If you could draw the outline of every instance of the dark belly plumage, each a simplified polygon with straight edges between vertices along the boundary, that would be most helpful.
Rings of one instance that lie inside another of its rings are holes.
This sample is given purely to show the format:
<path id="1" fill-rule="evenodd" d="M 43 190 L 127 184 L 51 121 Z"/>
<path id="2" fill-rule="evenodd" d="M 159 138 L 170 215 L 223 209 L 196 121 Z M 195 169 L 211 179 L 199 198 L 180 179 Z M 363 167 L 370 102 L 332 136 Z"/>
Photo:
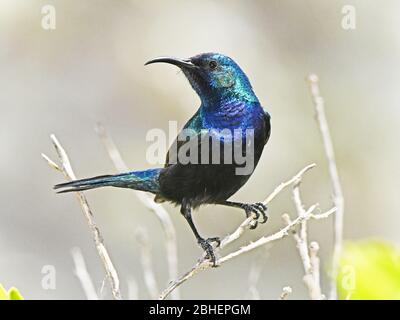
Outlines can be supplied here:
<path id="1" fill-rule="evenodd" d="M 251 154 L 245 154 L 245 146 L 243 146 L 243 156 L 253 157 L 254 160 L 252 170 L 245 174 L 238 174 L 237 169 L 245 165 L 236 163 L 234 156 L 231 164 L 225 164 L 222 150 L 219 151 L 220 159 L 220 164 L 182 164 L 178 161 L 174 164 L 166 166 L 161 172 L 159 177 L 160 189 L 160 194 L 155 198 L 173 202 L 177 204 L 181 204 L 184 198 L 190 201 L 191 205 L 195 208 L 202 204 L 209 204 L 218 203 L 226 200 L 239 190 L 249 179 L 255 168 L 263 151 L 264 145 L 263 137 L 259 136 L 254 138 L 254 148 Z M 209 157 L 212 158 L 212 150 Z"/>

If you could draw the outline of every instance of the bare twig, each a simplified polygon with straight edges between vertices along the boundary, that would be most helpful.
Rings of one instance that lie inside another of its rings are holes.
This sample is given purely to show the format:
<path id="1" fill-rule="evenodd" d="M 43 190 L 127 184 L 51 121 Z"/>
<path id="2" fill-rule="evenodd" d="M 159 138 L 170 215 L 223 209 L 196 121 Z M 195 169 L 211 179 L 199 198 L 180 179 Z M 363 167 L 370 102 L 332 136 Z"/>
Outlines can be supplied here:
<path id="1" fill-rule="evenodd" d="M 302 222 L 311 218 L 314 219 L 318 219 L 320 215 L 316 215 L 312 213 L 316 206 L 314 205 L 307 210 L 303 216 L 299 217 L 290 224 L 279 231 L 269 236 L 261 238 L 219 259 L 217 263 L 222 264 L 237 256 L 271 242 L 287 236 L 288 231 Z M 171 282 L 167 288 L 160 294 L 159 299 L 164 299 L 172 292 L 183 283 L 195 275 L 199 272 L 208 268 L 211 266 L 209 261 L 205 259 L 205 255 L 187 272 L 176 280 Z M 315 166 L 315 164 L 311 164 L 306 167 L 289 180 L 279 185 L 266 199 L 263 203 L 267 204 L 278 195 L 281 191 L 295 182 L 306 172 Z M 241 223 L 241 224 L 233 233 L 226 236 L 221 242 L 220 249 L 224 248 L 225 246 L 239 238 L 249 226 L 253 218 L 249 217 Z M 335 211 L 334 210 L 330 210 L 330 212 L 320 214 L 326 217 Z"/>
<path id="2" fill-rule="evenodd" d="M 320 280 L 319 275 L 319 259 L 317 253 L 319 248 L 317 242 L 312 242 L 309 248 L 306 239 L 294 230 L 292 230 L 292 235 L 296 242 L 299 253 L 302 261 L 305 274 L 303 280 L 308 290 L 310 298 L 313 300 L 321 300 L 324 298 L 321 292 Z M 290 219 L 289 215 L 285 214 L 282 217 L 285 222 L 289 225 L 293 222 Z M 335 212 L 334 208 L 323 214 L 325 218 L 327 213 L 331 214 Z M 313 215 L 313 218 L 317 217 L 317 219 L 320 217 Z M 301 223 L 299 228 L 302 228 Z M 307 221 L 304 219 L 303 223 Z"/>
<path id="3" fill-rule="evenodd" d="M 175 229 L 169 214 L 163 206 L 154 202 L 151 196 L 143 192 L 137 191 L 135 193 L 137 197 L 142 203 L 146 207 L 150 210 L 155 213 L 160 222 L 165 235 L 166 241 L 165 241 L 168 266 L 170 280 L 178 278 L 178 265 L 177 242 Z M 111 137 L 106 130 L 101 124 L 97 124 L 96 130 L 108 153 L 116 169 L 120 172 L 125 172 L 130 171 L 122 158 L 120 153 Z M 175 290 L 171 296 L 174 299 L 180 299 L 179 290 Z"/>
<path id="4" fill-rule="evenodd" d="M 342 250 L 343 228 L 344 204 L 344 199 L 337 168 L 332 141 L 325 113 L 324 101 L 320 94 L 317 75 L 311 74 L 308 78 L 311 92 L 316 112 L 317 119 L 323 142 L 325 152 L 328 163 L 329 171 L 333 192 L 333 199 L 334 205 L 337 209 L 334 221 L 334 249 L 332 263 L 332 271 L 331 280 L 330 299 L 337 299 L 336 279 L 337 275 L 340 256 Z"/>
<path id="5" fill-rule="evenodd" d="M 83 290 L 88 300 L 98 300 L 99 298 L 97 294 L 89 272 L 87 270 L 85 262 L 81 251 L 77 246 L 71 250 L 72 257 L 74 262 L 75 268 L 74 272 L 81 284 Z"/>
<path id="6" fill-rule="evenodd" d="M 264 206 L 268 204 L 281 192 L 286 188 L 291 185 L 295 182 L 308 171 L 317 166 L 313 163 L 305 167 L 301 170 L 294 176 L 290 179 L 282 183 L 276 187 L 273 191 L 263 202 Z M 220 246 L 220 249 L 224 248 L 225 246 L 239 238 L 248 228 L 254 220 L 253 217 L 249 217 L 241 223 L 237 229 L 234 232 L 222 239 Z"/>
<path id="7" fill-rule="evenodd" d="M 103 277 L 99 291 L 99 296 L 101 299 L 104 298 L 105 294 L 105 286 L 107 282 L 108 277 L 107 274 Z"/>
<path id="8" fill-rule="evenodd" d="M 135 236 L 139 245 L 140 245 L 141 259 L 140 259 L 144 275 L 144 280 L 149 293 L 151 299 L 156 299 L 158 295 L 159 291 L 155 275 L 151 257 L 151 245 L 149 241 L 148 235 L 145 229 L 141 228 L 138 228 L 135 233 Z"/>
<path id="9" fill-rule="evenodd" d="M 233 252 L 228 254 L 219 260 L 220 265 L 221 264 L 230 260 L 244 253 L 248 252 L 268 243 L 281 239 L 287 236 L 289 231 L 294 227 L 309 219 L 313 217 L 312 213 L 315 209 L 317 205 L 312 205 L 305 213 L 303 217 L 299 217 L 286 227 L 283 228 L 277 232 L 269 236 L 265 236 Z"/>
<path id="10" fill-rule="evenodd" d="M 104 242 L 99 229 L 94 221 L 93 214 L 85 197 L 82 192 L 76 192 L 77 196 L 90 229 L 98 252 L 110 283 L 111 288 L 114 299 L 121 299 L 121 295 L 119 285 L 119 279 L 108 252 L 104 244 Z M 69 159 L 66 152 L 57 139 L 54 134 L 50 136 L 50 137 L 58 155 L 61 165 L 61 166 L 58 165 L 48 157 L 42 154 L 43 158 L 48 162 L 49 166 L 59 171 L 61 171 L 68 180 L 75 180 L 76 178 L 71 166 Z"/>
<path id="11" fill-rule="evenodd" d="M 128 283 L 128 299 L 131 300 L 138 300 L 139 298 L 139 288 L 136 280 L 133 276 L 129 276 L 127 281 Z"/>
<path id="12" fill-rule="evenodd" d="M 293 235 L 297 243 L 297 245 L 304 268 L 306 275 L 311 271 L 311 264 L 308 250 L 307 233 L 307 222 L 303 221 L 300 226 L 300 230 L 299 234 L 295 233 Z M 301 178 L 295 182 L 293 189 L 293 198 L 296 208 L 298 216 L 303 216 L 305 213 L 304 206 L 301 199 L 300 194 L 300 188 Z"/>
<path id="13" fill-rule="evenodd" d="M 251 300 L 260 300 L 261 298 L 260 292 L 259 291 L 256 285 L 252 284 L 249 287 L 245 297 L 246 300 L 250 299 Z"/>
<path id="14" fill-rule="evenodd" d="M 317 216 L 318 220 L 318 215 L 311 214 L 316 207 L 316 205 L 312 205 L 306 212 L 303 217 L 298 217 L 288 225 L 283 228 L 277 232 L 269 236 L 265 236 L 233 252 L 226 255 L 218 260 L 218 264 L 221 265 L 226 262 L 240 255 L 253 250 L 259 247 L 283 238 L 287 236 L 291 230 L 302 222 L 306 220 L 313 219 Z M 163 300 L 177 287 L 201 271 L 210 268 L 212 265 L 209 260 L 202 258 L 193 268 L 176 280 L 170 283 L 170 285 L 160 294 L 159 299 Z M 334 210 L 329 212 L 334 212 Z"/>
<path id="15" fill-rule="evenodd" d="M 261 250 L 261 251 L 258 256 L 253 262 L 251 267 L 250 270 L 248 278 L 248 290 L 245 296 L 246 299 L 260 300 L 261 296 L 257 287 L 257 283 L 259 282 L 266 258 L 268 257 L 268 250 L 267 246 L 265 246 L 265 250 Z"/>
<path id="16" fill-rule="evenodd" d="M 292 292 L 292 288 L 289 286 L 287 286 L 283 288 L 282 291 L 281 296 L 280 294 L 279 300 L 286 300 L 288 297 Z"/>
<path id="17" fill-rule="evenodd" d="M 320 261 L 318 255 L 319 248 L 319 244 L 315 241 L 314 241 L 310 243 L 309 248 L 311 267 L 311 273 L 314 283 L 315 283 L 314 288 L 315 291 L 312 294 L 312 296 L 320 299 L 324 299 L 324 296 L 321 291 L 320 280 Z"/>
<path id="18" fill-rule="evenodd" d="M 314 300 L 321 300 L 323 297 L 321 290 L 319 275 L 319 259 L 317 255 L 318 249 L 319 248 L 317 242 L 312 242 L 308 247 L 307 232 L 307 221 L 305 220 L 300 223 L 300 230 L 298 234 L 296 230 L 291 231 L 294 239 L 295 239 L 304 270 L 305 274 L 303 280 L 309 291 L 310 298 Z M 301 217 L 305 215 L 304 205 L 303 205 L 300 194 L 301 177 L 293 184 L 293 197 L 298 217 Z M 291 220 L 288 214 L 284 214 L 282 217 L 287 225 L 291 224 Z M 326 217 L 328 213 L 324 213 L 323 216 Z M 332 209 L 327 212 L 334 212 Z"/>

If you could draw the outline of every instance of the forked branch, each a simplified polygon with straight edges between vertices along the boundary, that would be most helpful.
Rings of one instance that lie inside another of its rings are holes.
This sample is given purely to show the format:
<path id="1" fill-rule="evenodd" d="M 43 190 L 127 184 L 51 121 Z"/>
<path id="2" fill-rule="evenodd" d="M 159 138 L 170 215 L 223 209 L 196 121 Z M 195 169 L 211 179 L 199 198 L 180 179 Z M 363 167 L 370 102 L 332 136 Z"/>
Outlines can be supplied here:
<path id="1" fill-rule="evenodd" d="M 110 256 L 105 246 L 103 238 L 97 225 L 94 220 L 94 216 L 90 208 L 86 198 L 82 192 L 76 192 L 76 194 L 89 227 L 92 233 L 93 238 L 98 254 L 99 255 L 106 273 L 108 281 L 109 281 L 112 293 L 114 299 L 121 299 L 120 286 L 118 275 L 111 260 Z M 57 164 L 44 154 L 41 155 L 47 162 L 49 166 L 64 174 L 67 180 L 75 180 L 76 178 L 69 160 L 68 155 L 55 136 L 56 135 L 51 135 L 50 137 L 59 159 L 60 165 Z"/>

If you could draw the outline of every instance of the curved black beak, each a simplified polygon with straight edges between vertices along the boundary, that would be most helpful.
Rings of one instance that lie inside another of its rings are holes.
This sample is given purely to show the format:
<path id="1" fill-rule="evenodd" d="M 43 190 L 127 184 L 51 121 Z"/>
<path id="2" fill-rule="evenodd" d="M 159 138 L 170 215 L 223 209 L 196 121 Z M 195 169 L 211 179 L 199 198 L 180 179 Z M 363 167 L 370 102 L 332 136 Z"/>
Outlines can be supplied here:
<path id="1" fill-rule="evenodd" d="M 192 63 L 190 59 L 182 59 L 171 57 L 160 57 L 153 59 L 145 63 L 145 65 L 147 65 L 155 63 L 167 63 L 175 65 L 179 67 L 180 68 L 196 68 L 196 66 Z"/>

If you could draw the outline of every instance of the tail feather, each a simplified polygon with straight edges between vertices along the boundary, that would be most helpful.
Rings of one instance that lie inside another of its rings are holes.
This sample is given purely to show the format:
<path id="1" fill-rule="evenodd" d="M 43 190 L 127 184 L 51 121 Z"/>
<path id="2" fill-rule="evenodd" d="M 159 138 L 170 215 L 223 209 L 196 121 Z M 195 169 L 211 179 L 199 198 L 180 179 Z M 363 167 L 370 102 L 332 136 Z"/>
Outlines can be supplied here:
<path id="1" fill-rule="evenodd" d="M 102 187 L 108 186 L 124 188 L 129 188 L 154 193 L 158 193 L 159 189 L 159 185 L 158 178 L 159 174 L 162 169 L 149 169 L 149 170 L 129 172 L 115 175 L 104 175 L 91 178 L 76 180 L 69 182 L 58 184 L 54 186 L 54 189 L 62 189 L 56 192 L 61 193 L 81 191 Z"/>

